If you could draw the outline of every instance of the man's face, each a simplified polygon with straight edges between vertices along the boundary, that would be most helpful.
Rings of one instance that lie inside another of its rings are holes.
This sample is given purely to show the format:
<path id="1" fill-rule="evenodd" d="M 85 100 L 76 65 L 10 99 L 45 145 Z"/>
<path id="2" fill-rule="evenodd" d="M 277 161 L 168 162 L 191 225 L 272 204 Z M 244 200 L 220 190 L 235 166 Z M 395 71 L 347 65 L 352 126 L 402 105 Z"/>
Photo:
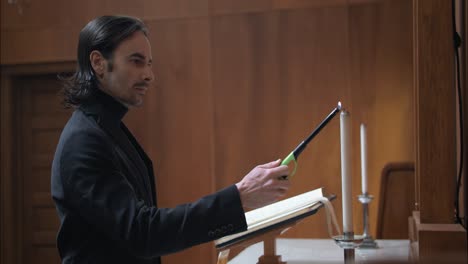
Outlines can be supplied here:
<path id="1" fill-rule="evenodd" d="M 137 31 L 128 38 L 121 42 L 114 51 L 110 66 L 109 61 L 104 59 L 104 68 L 100 75 L 101 89 L 128 107 L 142 106 L 143 102 L 143 98 L 148 88 L 151 87 L 154 77 L 151 66 L 152 62 L 151 47 L 147 38 L 142 31 Z"/>

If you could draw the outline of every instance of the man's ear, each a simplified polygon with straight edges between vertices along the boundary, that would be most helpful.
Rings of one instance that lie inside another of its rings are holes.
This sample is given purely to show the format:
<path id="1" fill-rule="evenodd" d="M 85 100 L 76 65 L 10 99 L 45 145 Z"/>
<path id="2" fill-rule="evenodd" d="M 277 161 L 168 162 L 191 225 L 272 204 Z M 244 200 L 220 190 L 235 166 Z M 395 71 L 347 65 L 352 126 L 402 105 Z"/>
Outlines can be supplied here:
<path id="1" fill-rule="evenodd" d="M 102 77 L 103 73 L 105 72 L 106 60 L 100 51 L 94 50 L 90 53 L 90 62 L 93 69 L 98 77 Z"/>

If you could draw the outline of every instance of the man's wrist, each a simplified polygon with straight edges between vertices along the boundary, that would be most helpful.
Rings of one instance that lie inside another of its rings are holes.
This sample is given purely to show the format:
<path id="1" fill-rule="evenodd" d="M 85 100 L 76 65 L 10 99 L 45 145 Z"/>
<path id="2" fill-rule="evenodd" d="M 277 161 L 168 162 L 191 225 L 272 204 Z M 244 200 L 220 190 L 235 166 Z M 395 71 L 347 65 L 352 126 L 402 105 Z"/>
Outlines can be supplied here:
<path id="1" fill-rule="evenodd" d="M 243 208 L 245 212 L 247 208 L 245 207 L 243 194 L 245 189 L 242 183 L 243 182 L 239 182 L 234 185 L 236 186 L 239 193 L 239 197 L 241 202 L 242 208 Z"/>

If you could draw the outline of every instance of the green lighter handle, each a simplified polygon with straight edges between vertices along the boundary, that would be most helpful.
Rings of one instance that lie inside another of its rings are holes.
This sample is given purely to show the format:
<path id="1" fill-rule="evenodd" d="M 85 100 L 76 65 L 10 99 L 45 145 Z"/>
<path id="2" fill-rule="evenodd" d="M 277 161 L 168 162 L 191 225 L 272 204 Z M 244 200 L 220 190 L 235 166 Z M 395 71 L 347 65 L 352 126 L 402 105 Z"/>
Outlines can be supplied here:
<path id="1" fill-rule="evenodd" d="M 294 162 L 295 168 L 294 166 L 293 172 L 289 175 L 285 175 L 280 177 L 280 179 L 285 180 L 286 180 L 291 177 L 296 173 L 297 168 L 297 164 L 296 159 L 294 155 L 294 152 L 291 152 L 281 163 L 281 165 L 288 165 L 291 161 Z"/>

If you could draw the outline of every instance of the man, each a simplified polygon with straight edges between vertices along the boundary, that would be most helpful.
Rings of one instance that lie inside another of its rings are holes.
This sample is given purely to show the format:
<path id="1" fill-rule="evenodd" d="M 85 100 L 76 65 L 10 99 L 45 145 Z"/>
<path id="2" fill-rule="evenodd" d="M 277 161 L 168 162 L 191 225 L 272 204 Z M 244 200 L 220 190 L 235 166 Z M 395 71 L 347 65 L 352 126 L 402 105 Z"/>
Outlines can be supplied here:
<path id="1" fill-rule="evenodd" d="M 64 102 L 75 109 L 60 138 L 53 161 L 51 190 L 61 222 L 57 240 L 58 249 L 63 263 L 160 263 L 160 256 L 247 229 L 243 208 L 256 208 L 278 200 L 289 189 L 289 182 L 278 180 L 280 176 L 289 174 L 287 166 L 280 166 L 279 160 L 256 167 L 239 182 L 193 203 L 185 204 L 172 208 L 158 208 L 151 161 L 121 120 L 129 109 L 142 105 L 145 94 L 155 79 L 151 68 L 152 56 L 145 25 L 135 17 L 103 16 L 90 22 L 81 30 L 78 46 L 78 67 L 74 75 L 64 81 Z"/>

